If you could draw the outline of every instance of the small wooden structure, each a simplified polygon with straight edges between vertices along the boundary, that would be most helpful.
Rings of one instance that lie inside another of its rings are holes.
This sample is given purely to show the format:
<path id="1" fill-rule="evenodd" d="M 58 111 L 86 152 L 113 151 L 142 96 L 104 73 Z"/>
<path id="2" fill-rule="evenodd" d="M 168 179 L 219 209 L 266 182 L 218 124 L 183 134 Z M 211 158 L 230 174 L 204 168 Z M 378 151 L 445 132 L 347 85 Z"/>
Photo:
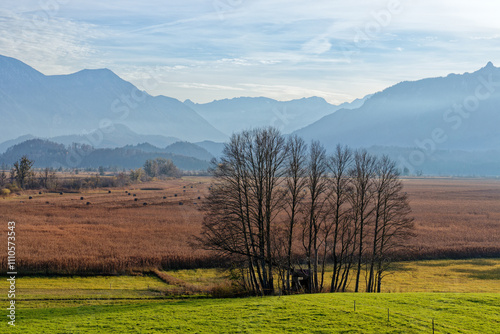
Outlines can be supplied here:
<path id="1" fill-rule="evenodd" d="M 309 292 L 310 282 L 311 277 L 309 270 L 303 269 L 292 269 L 291 275 L 292 277 L 292 290 L 295 291 L 299 291 L 303 290 L 307 292 L 308 290 Z"/>

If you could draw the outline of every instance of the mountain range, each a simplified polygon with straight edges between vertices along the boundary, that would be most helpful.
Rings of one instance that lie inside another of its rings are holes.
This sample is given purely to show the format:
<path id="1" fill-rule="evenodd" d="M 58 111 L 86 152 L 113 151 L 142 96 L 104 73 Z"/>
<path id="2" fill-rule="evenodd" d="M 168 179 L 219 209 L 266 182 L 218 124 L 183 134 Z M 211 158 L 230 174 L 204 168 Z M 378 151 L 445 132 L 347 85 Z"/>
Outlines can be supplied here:
<path id="1" fill-rule="evenodd" d="M 95 147 L 119 147 L 127 144 L 132 145 L 145 141 L 162 147 L 177 140 L 193 142 L 209 141 L 220 142 L 226 141 L 232 133 L 249 127 L 276 126 L 286 133 L 296 130 L 321 118 L 343 107 L 352 108 L 362 105 L 366 98 L 337 106 L 327 103 L 324 99 L 316 97 L 283 102 L 265 98 L 239 98 L 202 104 L 196 104 L 188 100 L 183 103 L 176 99 L 164 96 L 152 96 L 119 77 L 108 69 L 84 70 L 72 74 L 47 76 L 16 59 L 0 55 L 0 114 L 2 118 L 0 125 L 0 143 L 29 135 L 66 144 L 70 141 L 91 143 Z"/>
<path id="2" fill-rule="evenodd" d="M 305 98 L 289 101 L 278 101 L 273 99 L 262 97 L 243 97 L 230 99 L 218 100 L 209 103 L 201 104 L 197 104 L 187 99 L 184 103 L 198 113 L 212 124 L 216 124 L 217 128 L 228 136 L 235 132 L 239 132 L 250 127 L 259 127 L 272 126 L 277 128 L 284 133 L 290 133 L 318 120 L 327 115 L 331 114 L 340 109 L 354 109 L 360 107 L 371 96 L 367 96 L 361 99 L 357 99 L 350 103 L 344 103 L 340 105 L 331 105 L 322 98 L 318 97 Z"/>
<path id="3" fill-rule="evenodd" d="M 451 74 L 445 77 L 427 79 L 411 82 L 403 82 L 388 88 L 371 96 L 361 107 L 352 110 L 342 109 L 294 132 L 308 140 L 319 140 L 327 147 L 334 147 L 337 143 L 349 145 L 353 147 L 368 147 L 373 145 L 388 146 L 413 147 L 429 153 L 437 149 L 450 150 L 500 150 L 500 132 L 498 126 L 500 122 L 500 70 L 490 62 L 483 68 L 475 72 L 461 75 Z"/>
<path id="4" fill-rule="evenodd" d="M 154 97 L 123 80 L 108 69 L 84 70 L 72 74 L 47 76 L 16 59 L 0 56 L 0 112 L 2 119 L 0 126 L 0 142 L 28 134 L 38 137 L 54 137 L 72 135 L 84 135 L 98 131 L 104 133 L 113 131 L 113 124 L 123 125 L 137 134 L 159 135 L 193 141 L 211 140 L 224 141 L 227 137 L 216 129 L 197 113 L 178 100 L 163 96 Z"/>
<path id="5" fill-rule="evenodd" d="M 0 153 L 17 144 L 37 137 L 67 146 L 76 143 L 89 145 L 96 149 L 129 149 L 141 146 L 141 152 L 149 152 L 147 147 L 138 144 L 148 143 L 154 147 L 153 151 L 160 153 L 159 147 L 171 147 L 171 151 L 162 153 L 196 158 L 205 161 L 222 153 L 223 143 L 233 133 L 245 129 L 273 125 L 285 133 L 298 134 L 307 141 L 320 140 L 330 152 L 338 144 L 368 148 L 374 151 L 387 153 L 403 166 L 426 173 L 448 174 L 474 174 L 474 166 L 489 176 L 497 167 L 497 160 L 486 157 L 500 151 L 500 69 L 490 63 L 475 72 L 403 82 L 355 101 L 335 106 L 318 97 L 305 98 L 289 101 L 279 101 L 262 97 L 242 97 L 201 104 L 187 100 L 183 102 L 166 96 L 152 96 L 120 78 L 108 69 L 84 70 L 68 75 L 47 76 L 16 59 L 0 55 Z M 467 159 L 473 159 L 475 163 L 464 169 L 457 168 L 452 164 L 468 164 Z"/>

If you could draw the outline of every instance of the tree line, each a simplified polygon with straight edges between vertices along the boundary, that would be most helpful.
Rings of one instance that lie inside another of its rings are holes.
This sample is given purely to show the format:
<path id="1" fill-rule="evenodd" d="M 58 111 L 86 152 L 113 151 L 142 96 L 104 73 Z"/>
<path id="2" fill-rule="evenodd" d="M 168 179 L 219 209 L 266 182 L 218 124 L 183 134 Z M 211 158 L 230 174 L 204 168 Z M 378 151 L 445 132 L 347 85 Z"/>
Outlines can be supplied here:
<path id="1" fill-rule="evenodd" d="M 118 172 L 111 176 L 106 176 L 104 167 L 100 166 L 95 174 L 84 177 L 76 177 L 79 173 L 79 169 L 74 169 L 66 171 L 76 175 L 73 177 L 62 177 L 58 176 L 56 170 L 52 168 L 46 168 L 35 170 L 33 167 L 35 161 L 29 158 L 25 155 L 15 162 L 10 169 L 3 163 L 0 169 L 0 196 L 6 196 L 13 192 L 29 189 L 45 189 L 53 191 L 66 189 L 69 190 L 78 190 L 84 188 L 115 187 L 121 187 L 132 183 L 145 182 L 154 179 L 160 179 L 170 177 L 180 177 L 182 173 L 171 160 L 162 158 L 150 159 L 146 160 L 143 168 L 133 169 L 126 174 L 125 172 Z M 62 168 L 58 171 L 63 172 Z"/>
<path id="2" fill-rule="evenodd" d="M 264 128 L 234 133 L 225 147 L 221 159 L 213 161 L 212 172 L 214 179 L 203 207 L 204 212 L 203 231 L 200 241 L 205 248 L 213 250 L 232 261 L 240 269 L 242 284 L 251 292 L 262 295 L 275 293 L 277 289 L 287 294 L 297 291 L 316 292 L 327 290 L 331 292 L 347 291 L 350 280 L 354 281 L 354 292 L 360 291 L 363 284 L 367 292 L 380 292 L 382 280 L 390 263 L 392 252 L 399 247 L 404 247 L 404 241 L 412 235 L 413 221 L 407 196 L 403 189 L 395 163 L 385 156 L 379 158 L 369 154 L 364 150 L 355 150 L 339 145 L 330 156 L 321 144 L 315 141 L 308 145 L 298 136 L 285 137 L 276 128 Z M 331 279 L 326 274 L 327 265 L 333 268 Z"/>

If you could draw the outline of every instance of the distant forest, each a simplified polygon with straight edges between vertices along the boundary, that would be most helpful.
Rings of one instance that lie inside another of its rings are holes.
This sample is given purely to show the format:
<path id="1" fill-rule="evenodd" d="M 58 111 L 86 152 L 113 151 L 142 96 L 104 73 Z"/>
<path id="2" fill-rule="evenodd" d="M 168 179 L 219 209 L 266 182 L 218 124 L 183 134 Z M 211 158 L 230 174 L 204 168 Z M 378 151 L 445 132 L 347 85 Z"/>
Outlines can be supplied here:
<path id="1" fill-rule="evenodd" d="M 75 144 L 68 146 L 41 139 L 32 139 L 11 147 L 4 154 L 0 155 L 0 164 L 11 166 L 23 156 L 29 157 L 29 159 L 34 161 L 34 168 L 43 168 L 45 167 L 70 169 L 79 168 L 89 168 L 96 169 L 100 167 L 122 169 L 133 169 L 142 167 L 145 161 L 160 158 L 171 160 L 176 166 L 182 170 L 206 170 L 209 166 L 209 155 L 206 151 L 202 152 L 193 152 L 208 160 L 196 158 L 192 156 L 188 156 L 166 152 L 165 149 L 160 149 L 148 144 L 111 149 L 96 149 L 91 146 L 82 144 Z M 175 149 L 178 151 L 183 151 L 179 146 L 186 146 L 186 151 L 193 153 L 192 144 L 186 143 L 176 143 Z"/>
<path id="2" fill-rule="evenodd" d="M 177 142 L 161 149 L 148 143 L 129 145 L 119 148 L 101 148 L 97 149 L 85 144 L 73 144 L 69 146 L 42 139 L 30 139 L 9 148 L 4 154 L 0 154 L 0 163 L 10 167 L 23 156 L 27 156 L 35 162 L 34 167 L 39 169 L 47 167 L 69 169 L 79 168 L 84 169 L 95 169 L 102 167 L 115 170 L 140 168 L 144 165 L 145 161 L 160 158 L 171 160 L 180 170 L 199 171 L 206 171 L 209 166 L 211 160 L 214 156 L 201 146 L 187 142 Z M 432 152 L 423 151 L 418 148 L 407 148 L 391 146 L 373 146 L 366 149 L 369 153 L 378 156 L 386 155 L 396 162 L 401 174 L 405 176 L 445 176 L 500 177 L 500 151 L 490 150 L 478 151 L 436 150 Z"/>

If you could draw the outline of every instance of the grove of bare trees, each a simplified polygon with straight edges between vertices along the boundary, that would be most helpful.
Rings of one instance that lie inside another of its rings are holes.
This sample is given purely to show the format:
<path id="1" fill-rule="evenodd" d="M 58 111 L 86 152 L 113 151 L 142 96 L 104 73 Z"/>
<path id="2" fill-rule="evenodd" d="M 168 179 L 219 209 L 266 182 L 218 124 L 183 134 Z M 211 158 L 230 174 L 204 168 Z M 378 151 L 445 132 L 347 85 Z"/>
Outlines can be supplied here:
<path id="1" fill-rule="evenodd" d="M 201 241 L 204 247 L 230 259 L 242 272 L 241 278 L 246 289 L 257 294 L 289 293 L 300 291 L 311 292 L 331 291 L 336 292 L 351 290 L 358 292 L 362 287 L 369 292 L 380 292 L 383 278 L 390 264 L 393 252 L 405 246 L 405 240 L 412 236 L 413 221 L 407 196 L 404 192 L 396 165 L 387 156 L 375 157 L 363 150 L 353 151 L 346 147 L 338 146 L 330 156 L 319 142 L 306 143 L 298 136 L 285 137 L 276 128 L 262 128 L 234 134 L 226 145 L 222 157 L 214 161 L 212 169 L 214 180 L 202 209 L 205 213 Z"/>
<path id="2" fill-rule="evenodd" d="M 170 159 L 158 158 L 154 159 L 147 160 L 144 164 L 144 168 L 143 169 L 146 175 L 150 177 L 180 177 L 181 173 L 177 167 L 173 163 Z"/>

